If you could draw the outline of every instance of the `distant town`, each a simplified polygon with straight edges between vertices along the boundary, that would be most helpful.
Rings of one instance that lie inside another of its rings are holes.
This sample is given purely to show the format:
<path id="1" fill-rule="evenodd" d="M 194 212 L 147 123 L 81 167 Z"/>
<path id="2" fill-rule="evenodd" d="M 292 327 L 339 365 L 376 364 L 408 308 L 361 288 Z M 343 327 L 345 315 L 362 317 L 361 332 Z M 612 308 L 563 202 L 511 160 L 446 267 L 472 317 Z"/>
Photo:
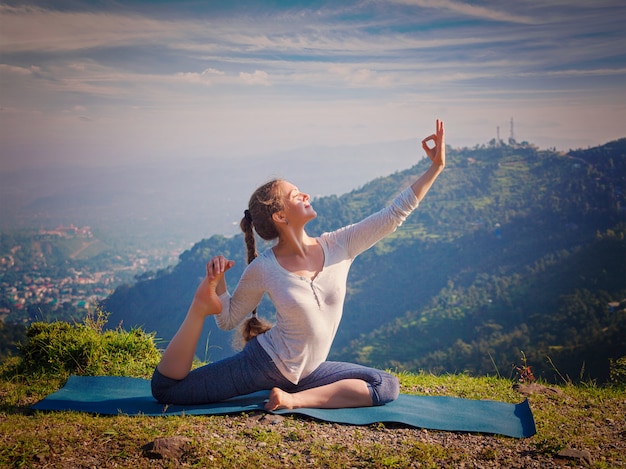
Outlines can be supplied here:
<path id="1" fill-rule="evenodd" d="M 60 309 L 75 311 L 87 310 L 94 307 L 112 293 L 117 286 L 127 282 L 134 282 L 137 277 L 147 278 L 153 272 L 173 264 L 177 261 L 178 253 L 154 249 L 148 250 L 137 249 L 117 252 L 95 237 L 89 227 L 78 227 L 70 224 L 52 229 L 37 230 L 27 234 L 11 235 L 2 234 L 2 242 L 0 254 L 0 321 L 7 320 L 26 323 L 47 318 L 37 317 L 38 313 L 54 312 Z"/>

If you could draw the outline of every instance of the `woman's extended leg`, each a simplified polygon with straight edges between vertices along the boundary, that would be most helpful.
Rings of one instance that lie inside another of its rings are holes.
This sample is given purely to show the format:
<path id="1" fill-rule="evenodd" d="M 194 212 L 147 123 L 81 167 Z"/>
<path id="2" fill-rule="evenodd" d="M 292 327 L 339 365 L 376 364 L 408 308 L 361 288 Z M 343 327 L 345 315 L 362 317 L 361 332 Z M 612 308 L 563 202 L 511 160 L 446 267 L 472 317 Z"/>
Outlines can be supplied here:
<path id="1" fill-rule="evenodd" d="M 225 272 L 234 265 L 234 261 L 230 261 L 221 256 L 215 256 L 206 264 L 206 276 L 198 287 L 186 316 L 179 329 L 168 345 L 156 369 L 160 374 L 168 378 L 179 380 L 185 378 L 191 369 L 196 348 L 206 316 L 218 314 L 222 311 L 222 304 L 218 294 L 225 292 L 226 288 L 224 277 Z"/>
<path id="2" fill-rule="evenodd" d="M 207 276 L 201 283 L 197 290 L 184 320 L 174 337 L 170 341 L 157 367 L 159 372 L 166 377 L 179 380 L 185 378 L 191 369 L 198 341 L 200 337 L 205 318 L 209 315 L 220 313 L 222 306 L 221 302 L 215 292 L 214 286 Z"/>

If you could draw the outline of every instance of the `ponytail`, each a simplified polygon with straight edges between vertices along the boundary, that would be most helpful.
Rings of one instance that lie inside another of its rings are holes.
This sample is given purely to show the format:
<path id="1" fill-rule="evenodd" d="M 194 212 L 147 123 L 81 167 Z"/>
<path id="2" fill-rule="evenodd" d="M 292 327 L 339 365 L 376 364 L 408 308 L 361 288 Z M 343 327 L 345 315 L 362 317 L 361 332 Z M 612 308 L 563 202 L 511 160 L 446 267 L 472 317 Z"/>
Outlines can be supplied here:
<path id="1" fill-rule="evenodd" d="M 237 348 L 242 348 L 249 341 L 255 337 L 268 331 L 273 325 L 257 316 L 257 309 L 252 310 L 252 316 L 241 324 L 239 328 L 240 335 L 235 337 L 233 345 Z M 243 218 L 240 223 L 240 227 L 244 235 L 244 240 L 247 252 L 247 263 L 250 264 L 258 255 L 256 248 L 256 242 L 253 227 L 253 219 L 249 209 L 245 209 Z M 262 192 L 277 192 L 273 189 L 278 181 L 273 181 L 258 189 L 252 197 L 249 205 L 254 206 L 253 199 L 259 202 L 266 208 L 275 204 L 263 203 L 260 197 L 262 189 L 266 189 Z"/>

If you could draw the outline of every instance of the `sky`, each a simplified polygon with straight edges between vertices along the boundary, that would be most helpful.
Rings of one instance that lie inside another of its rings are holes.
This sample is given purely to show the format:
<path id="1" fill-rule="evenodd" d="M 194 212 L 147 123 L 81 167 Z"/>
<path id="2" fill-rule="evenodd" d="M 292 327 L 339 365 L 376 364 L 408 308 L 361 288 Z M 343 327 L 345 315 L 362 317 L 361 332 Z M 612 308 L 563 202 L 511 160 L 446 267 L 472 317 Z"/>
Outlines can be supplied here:
<path id="1" fill-rule="evenodd" d="M 489 143 L 499 132 L 503 141 L 509 139 L 513 119 L 513 138 L 547 148 L 568 149 L 594 146 L 626 135 L 626 3 L 622 0 L 518 0 L 511 2 L 488 0 L 409 0 L 275 1 L 249 0 L 77 1 L 0 2 L 0 170 L 55 167 L 64 164 L 90 166 L 176 162 L 185 159 L 256 159 L 298 148 L 333 148 L 421 139 L 433 132 L 436 117 L 445 120 L 447 143 L 455 148 Z M 315 165 L 314 152 L 301 165 Z"/>

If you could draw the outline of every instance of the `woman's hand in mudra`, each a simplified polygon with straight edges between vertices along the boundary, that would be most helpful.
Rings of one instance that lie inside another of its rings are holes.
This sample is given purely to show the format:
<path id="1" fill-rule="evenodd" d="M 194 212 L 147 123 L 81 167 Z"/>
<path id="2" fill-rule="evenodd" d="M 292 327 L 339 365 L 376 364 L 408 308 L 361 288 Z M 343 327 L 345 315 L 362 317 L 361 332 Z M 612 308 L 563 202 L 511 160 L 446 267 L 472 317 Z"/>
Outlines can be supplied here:
<path id="1" fill-rule="evenodd" d="M 438 166 L 445 166 L 445 152 L 444 129 L 443 121 L 436 119 L 436 133 L 429 136 L 422 140 L 422 147 L 432 163 Z M 428 145 L 428 141 L 433 141 L 434 145 L 432 149 Z"/>

